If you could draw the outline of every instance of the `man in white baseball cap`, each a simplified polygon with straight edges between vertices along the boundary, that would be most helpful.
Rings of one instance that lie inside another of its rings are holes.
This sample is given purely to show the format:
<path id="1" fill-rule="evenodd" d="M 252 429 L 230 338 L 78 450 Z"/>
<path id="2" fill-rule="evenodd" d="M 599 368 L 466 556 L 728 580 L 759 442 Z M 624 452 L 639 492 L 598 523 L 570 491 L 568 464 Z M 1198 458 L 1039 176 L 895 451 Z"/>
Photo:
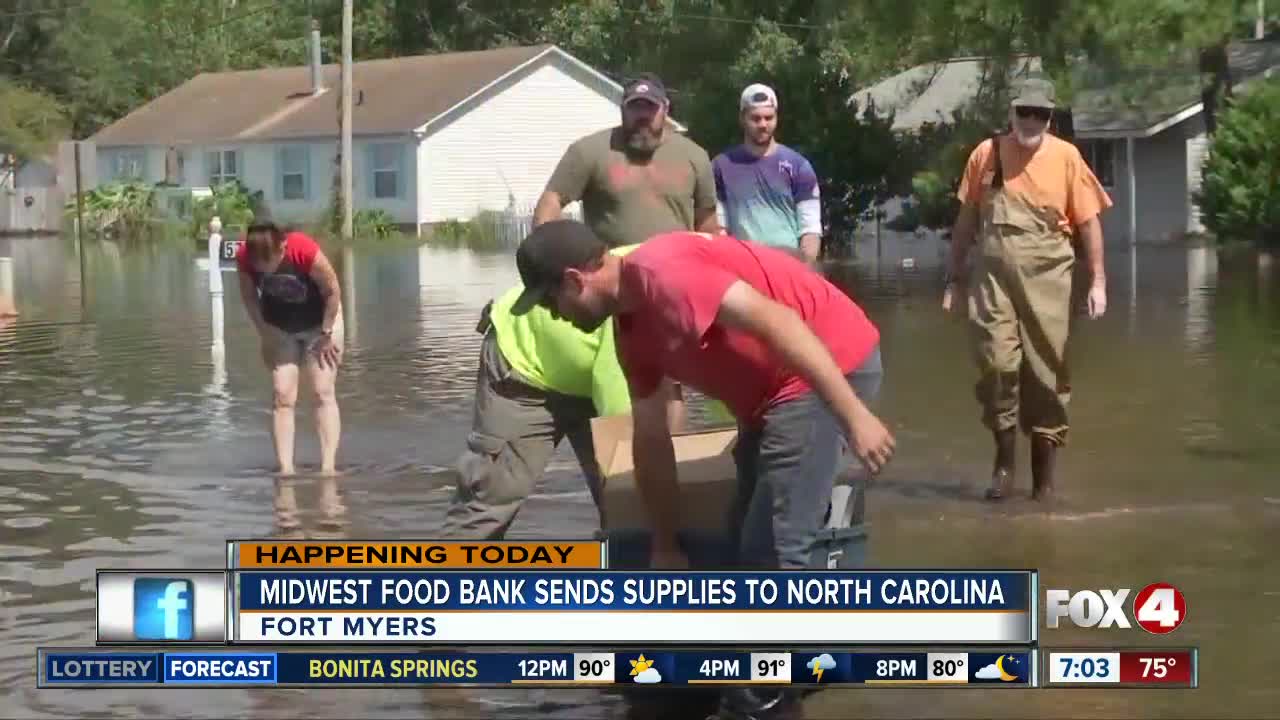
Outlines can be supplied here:
<path id="1" fill-rule="evenodd" d="M 817 261 L 822 230 L 819 183 L 811 163 L 800 153 L 776 141 L 779 102 L 775 91 L 767 85 L 754 82 L 742 91 L 739 102 L 739 115 L 743 133 L 743 142 L 722 152 L 712 161 L 721 225 L 733 236 L 797 251 L 810 262 Z"/>

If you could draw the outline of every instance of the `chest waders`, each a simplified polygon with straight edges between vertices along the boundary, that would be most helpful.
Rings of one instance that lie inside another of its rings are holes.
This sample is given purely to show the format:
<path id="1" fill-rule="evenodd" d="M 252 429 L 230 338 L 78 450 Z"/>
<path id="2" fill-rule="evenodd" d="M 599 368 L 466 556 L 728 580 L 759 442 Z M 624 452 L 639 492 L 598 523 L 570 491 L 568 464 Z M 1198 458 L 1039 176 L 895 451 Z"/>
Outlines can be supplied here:
<path id="1" fill-rule="evenodd" d="M 1052 473 L 1056 448 L 1065 443 L 1068 430 L 1067 406 L 1070 398 L 1070 382 L 1065 356 L 1069 327 L 1072 278 L 1075 256 L 1069 232 L 1060 226 L 1055 209 L 1036 206 L 1004 185 L 999 136 L 992 136 L 994 168 L 991 184 L 983 189 L 978 239 L 969 287 L 968 307 L 973 353 L 980 373 L 975 391 L 982 410 L 982 422 L 995 436 L 996 458 L 988 500 L 1001 500 L 1011 493 L 1014 480 L 1016 437 L 1019 427 L 1032 438 L 1033 497 L 1046 500 L 1052 493 Z"/>

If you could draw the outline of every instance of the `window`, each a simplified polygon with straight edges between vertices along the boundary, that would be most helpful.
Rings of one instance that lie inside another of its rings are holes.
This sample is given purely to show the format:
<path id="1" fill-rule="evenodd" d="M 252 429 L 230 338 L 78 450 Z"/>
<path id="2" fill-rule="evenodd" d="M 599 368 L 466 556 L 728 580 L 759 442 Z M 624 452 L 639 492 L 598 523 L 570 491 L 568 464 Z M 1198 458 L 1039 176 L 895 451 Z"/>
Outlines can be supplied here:
<path id="1" fill-rule="evenodd" d="M 1082 140 L 1079 145 L 1080 152 L 1088 165 L 1103 186 L 1108 187 L 1114 187 L 1114 170 L 1115 142 L 1110 140 Z"/>
<path id="2" fill-rule="evenodd" d="M 403 181 L 401 174 L 402 146 L 395 144 L 375 144 L 370 146 L 370 162 L 372 174 L 372 181 L 373 197 L 377 199 L 399 198 Z"/>
<path id="3" fill-rule="evenodd" d="M 222 184 L 239 180 L 240 172 L 239 151 L 233 150 L 220 150 L 207 153 L 207 171 L 210 187 L 215 187 Z"/>
<path id="4" fill-rule="evenodd" d="M 128 179 L 136 179 L 140 180 L 145 178 L 145 150 L 125 150 L 117 152 L 114 156 L 111 169 L 113 179 L 123 180 Z"/>
<path id="5" fill-rule="evenodd" d="M 309 148 L 303 145 L 281 147 L 278 151 L 279 197 L 285 200 L 307 200 L 309 195 Z"/>

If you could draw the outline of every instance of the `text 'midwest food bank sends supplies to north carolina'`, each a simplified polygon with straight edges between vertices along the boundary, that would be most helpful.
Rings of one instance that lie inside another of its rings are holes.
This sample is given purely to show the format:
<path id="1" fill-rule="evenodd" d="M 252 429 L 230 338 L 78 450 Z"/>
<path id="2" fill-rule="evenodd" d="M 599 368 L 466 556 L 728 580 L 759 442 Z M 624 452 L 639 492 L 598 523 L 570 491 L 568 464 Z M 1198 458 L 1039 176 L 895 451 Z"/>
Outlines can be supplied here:
<path id="1" fill-rule="evenodd" d="M 234 641 L 256 643 L 415 642 L 441 644 L 684 643 L 748 644 L 757 643 L 1033 643 L 1032 571 L 848 571 L 704 572 L 563 570 L 423 571 L 334 571 L 322 572 L 236 570 L 237 601 Z"/>

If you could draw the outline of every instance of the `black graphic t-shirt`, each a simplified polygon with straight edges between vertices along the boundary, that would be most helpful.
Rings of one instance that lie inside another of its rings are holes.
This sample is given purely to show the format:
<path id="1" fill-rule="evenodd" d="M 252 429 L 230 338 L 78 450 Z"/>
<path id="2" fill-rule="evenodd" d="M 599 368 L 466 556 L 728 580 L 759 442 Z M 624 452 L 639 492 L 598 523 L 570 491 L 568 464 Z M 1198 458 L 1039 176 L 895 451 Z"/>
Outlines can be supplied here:
<path id="1" fill-rule="evenodd" d="M 246 243 L 242 243 L 237 253 L 237 265 L 240 272 L 246 272 L 253 278 L 258 290 L 264 320 L 271 325 L 291 333 L 315 330 L 322 325 L 324 313 L 324 300 L 318 285 L 309 275 L 319 251 L 318 245 L 306 234 L 294 232 L 286 235 L 284 257 L 275 271 L 270 273 L 258 273 L 249 262 Z"/>

